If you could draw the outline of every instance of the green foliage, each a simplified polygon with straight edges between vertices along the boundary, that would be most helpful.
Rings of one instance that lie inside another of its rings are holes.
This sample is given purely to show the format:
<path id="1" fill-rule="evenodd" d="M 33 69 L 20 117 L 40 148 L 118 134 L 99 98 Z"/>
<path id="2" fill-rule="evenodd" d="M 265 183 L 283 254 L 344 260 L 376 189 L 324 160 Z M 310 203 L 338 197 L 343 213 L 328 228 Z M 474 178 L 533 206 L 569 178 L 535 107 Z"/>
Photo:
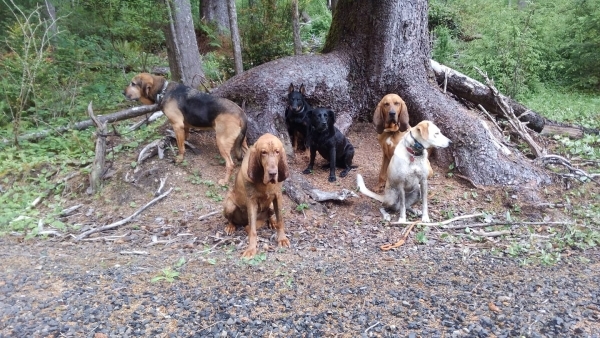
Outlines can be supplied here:
<path id="1" fill-rule="evenodd" d="M 238 11 L 238 21 L 239 29 L 242 40 L 242 57 L 244 64 L 244 69 L 248 69 L 272 60 L 285 56 L 292 55 L 293 51 L 292 39 L 291 10 L 290 2 L 282 2 L 275 0 L 257 0 L 251 5 L 244 5 L 237 7 Z"/>
<path id="2" fill-rule="evenodd" d="M 600 5 L 599 1 L 577 0 L 555 0 L 539 2 L 527 2 L 526 6 L 519 8 L 516 1 L 509 7 L 505 1 L 469 0 L 432 0 L 430 4 L 429 18 L 430 30 L 434 38 L 432 55 L 436 60 L 460 71 L 476 79 L 480 78 L 473 67 L 478 67 L 487 73 L 501 91 L 513 97 L 519 97 L 537 92 L 541 83 L 598 90 L 600 83 L 600 60 L 595 56 L 600 48 Z"/>
<path id="3" fill-rule="evenodd" d="M 556 63 L 556 67 L 565 70 L 567 76 L 575 86 L 587 89 L 600 89 L 600 60 L 597 53 L 600 49 L 600 2 L 596 1 L 582 0 L 573 0 L 568 2 L 573 6 L 565 7 L 566 11 L 564 15 L 567 17 L 564 30 L 560 30 L 561 36 L 560 42 L 557 53 L 561 57 Z"/>
<path id="4" fill-rule="evenodd" d="M 185 265 L 186 261 L 184 257 L 182 257 L 171 267 L 169 266 L 161 270 L 160 274 L 151 279 L 152 284 L 153 283 L 161 281 L 165 281 L 171 283 L 175 281 L 179 277 L 180 273 L 178 270 L 184 265 Z"/>

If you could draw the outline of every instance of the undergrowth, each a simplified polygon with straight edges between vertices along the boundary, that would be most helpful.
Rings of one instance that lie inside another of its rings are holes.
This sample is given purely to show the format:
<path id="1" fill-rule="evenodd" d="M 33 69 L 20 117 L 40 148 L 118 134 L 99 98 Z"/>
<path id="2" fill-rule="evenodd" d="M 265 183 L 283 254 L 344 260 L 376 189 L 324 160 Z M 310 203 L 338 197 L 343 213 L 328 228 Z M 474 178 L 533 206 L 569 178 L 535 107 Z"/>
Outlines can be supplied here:
<path id="1" fill-rule="evenodd" d="M 69 179 L 77 175 L 87 177 L 94 155 L 94 141 L 91 129 L 84 131 L 72 131 L 56 136 L 49 136 L 38 142 L 22 142 L 19 147 L 4 144 L 0 146 L 0 206 L 0 235 L 10 232 L 26 233 L 28 237 L 35 236 L 40 229 L 53 228 L 60 231 L 66 230 L 69 226 L 61 221 L 60 212 L 67 206 L 66 202 L 84 192 L 85 188 L 70 187 Z M 121 137 L 113 137 L 114 143 L 107 150 L 107 158 L 108 164 L 121 153 L 130 152 L 140 144 L 151 137 L 155 136 L 160 123 L 156 123 L 150 126 L 134 132 L 127 132 L 125 124 L 114 124 Z M 44 209 L 44 214 L 40 214 L 40 209 Z"/>

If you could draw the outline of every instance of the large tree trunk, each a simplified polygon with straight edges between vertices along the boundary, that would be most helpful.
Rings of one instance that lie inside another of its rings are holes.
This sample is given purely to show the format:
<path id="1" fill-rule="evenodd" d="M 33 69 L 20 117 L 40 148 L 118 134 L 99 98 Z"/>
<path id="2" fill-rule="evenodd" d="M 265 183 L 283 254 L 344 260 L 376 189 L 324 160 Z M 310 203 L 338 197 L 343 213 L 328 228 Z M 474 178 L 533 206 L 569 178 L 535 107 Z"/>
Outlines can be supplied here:
<path id="1" fill-rule="evenodd" d="M 220 0 L 200 0 L 200 19 L 212 23 L 216 26 L 217 30 L 221 35 L 225 34 L 230 27 L 230 23 L 228 7 L 228 1 Z"/>
<path id="2" fill-rule="evenodd" d="M 546 173 L 517 151 L 509 152 L 495 141 L 502 138 L 495 129 L 484 127 L 486 123 L 476 113 L 469 111 L 441 91 L 435 82 L 430 64 L 430 47 L 427 26 L 427 0 L 393 0 L 367 1 L 339 0 L 322 55 L 290 57 L 277 60 L 249 70 L 223 84 L 213 93 L 241 102 L 245 100 L 249 121 L 248 136 L 250 143 L 263 133 L 269 132 L 287 139 L 287 133 L 283 121 L 286 90 L 290 83 L 304 83 L 309 101 L 313 106 L 328 106 L 337 112 L 337 126 L 345 133 L 354 119 L 371 119 L 375 105 L 386 93 L 398 93 L 405 101 L 409 110 L 411 126 L 425 119 L 434 121 L 454 143 L 450 148 L 436 152 L 435 159 L 442 167 L 454 162 L 457 170 L 478 185 L 513 184 L 535 184 L 550 183 L 550 178 Z M 373 128 L 373 138 L 377 134 Z"/>
<path id="3" fill-rule="evenodd" d="M 166 28 L 168 56 L 172 79 L 194 88 L 197 88 L 204 80 L 204 74 L 201 65 L 201 59 L 196 40 L 191 11 L 190 0 L 165 0 L 169 17 L 169 26 Z"/>

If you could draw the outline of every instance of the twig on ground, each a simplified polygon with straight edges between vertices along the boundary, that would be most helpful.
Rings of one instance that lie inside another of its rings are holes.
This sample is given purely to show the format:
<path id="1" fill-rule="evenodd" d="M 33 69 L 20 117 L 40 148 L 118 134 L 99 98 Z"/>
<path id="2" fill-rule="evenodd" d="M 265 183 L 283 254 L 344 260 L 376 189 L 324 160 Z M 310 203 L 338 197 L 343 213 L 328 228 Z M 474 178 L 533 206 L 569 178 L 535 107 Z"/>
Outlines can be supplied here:
<path id="1" fill-rule="evenodd" d="M 121 251 L 118 253 L 123 254 L 141 255 L 148 255 L 149 253 L 145 251 Z"/>
<path id="2" fill-rule="evenodd" d="M 65 209 L 60 212 L 60 216 L 64 217 L 69 216 L 83 205 L 84 204 L 79 204 Z"/>
<path id="3" fill-rule="evenodd" d="M 367 328 L 364 332 L 365 334 L 368 333 L 369 330 L 380 324 L 380 322 L 376 322 L 376 323 Z"/>
<path id="4" fill-rule="evenodd" d="M 115 241 L 121 238 L 128 236 L 131 233 L 129 232 L 126 233 L 122 235 L 115 235 L 102 237 L 90 238 L 83 239 L 83 241 L 102 241 L 100 240 L 109 241 Z"/>
<path id="5" fill-rule="evenodd" d="M 599 185 L 600 183 L 595 179 L 593 174 L 591 175 L 580 169 L 573 167 L 569 160 L 561 156 L 557 155 L 546 155 L 539 158 L 543 165 L 550 164 L 559 164 L 564 166 L 570 171 L 571 175 L 567 174 L 557 174 L 566 177 L 572 177 L 572 175 L 578 176 L 582 176 L 587 178 L 591 181 Z"/>
<path id="6" fill-rule="evenodd" d="M 201 216 L 197 219 L 199 220 L 203 220 L 221 212 L 221 210 L 217 210 Z"/>
<path id="7" fill-rule="evenodd" d="M 417 221 L 410 224 L 410 225 L 403 235 L 400 240 L 395 243 L 391 244 L 385 244 L 380 247 L 380 249 L 384 251 L 388 251 L 394 248 L 400 247 L 401 246 L 405 243 L 407 238 L 415 224 L 420 223 Z"/>
<path id="8" fill-rule="evenodd" d="M 484 237 L 497 237 L 509 234 L 511 234 L 511 231 L 507 230 L 504 230 L 500 231 L 494 231 L 490 232 L 480 231 L 473 231 L 473 234 Z"/>
<path id="9" fill-rule="evenodd" d="M 165 184 L 168 173 L 164 178 L 160 178 L 160 185 L 158 189 L 155 193 L 154 196 L 159 196 Z"/>
<path id="10" fill-rule="evenodd" d="M 81 234 L 75 238 L 75 241 L 79 241 L 84 238 L 94 233 L 112 229 L 120 226 L 129 222 L 146 209 L 164 198 L 170 194 L 173 189 L 171 187 L 168 191 L 152 200 L 128 217 L 120 221 L 104 226 L 92 229 L 89 230 Z"/>
<path id="11" fill-rule="evenodd" d="M 470 228 L 479 227 L 491 226 L 502 225 L 512 225 L 510 226 L 517 225 L 573 225 L 576 223 L 570 222 L 491 222 L 489 223 L 478 223 L 458 225 L 457 226 L 441 227 L 442 229 L 451 230 Z"/>
<path id="12" fill-rule="evenodd" d="M 425 222 L 416 222 L 416 225 L 437 226 L 445 225 L 453 222 L 459 220 L 463 219 L 472 218 L 485 215 L 482 213 L 479 213 L 475 214 L 459 216 L 440 222 L 427 223 Z M 412 222 L 391 222 L 388 224 L 393 225 L 409 225 L 414 223 Z"/>

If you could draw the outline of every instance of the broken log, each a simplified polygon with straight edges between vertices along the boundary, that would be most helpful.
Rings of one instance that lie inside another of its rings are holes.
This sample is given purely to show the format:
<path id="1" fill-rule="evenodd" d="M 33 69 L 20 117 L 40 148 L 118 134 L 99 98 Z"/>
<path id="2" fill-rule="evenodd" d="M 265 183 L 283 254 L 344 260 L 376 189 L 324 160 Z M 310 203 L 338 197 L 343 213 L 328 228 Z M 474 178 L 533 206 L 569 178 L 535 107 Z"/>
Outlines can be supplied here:
<path id="1" fill-rule="evenodd" d="M 500 106 L 498 104 L 493 93 L 488 86 L 459 72 L 441 64 L 433 60 L 430 60 L 432 68 L 435 74 L 436 81 L 443 84 L 448 91 L 459 97 L 476 104 L 480 104 L 488 111 L 498 116 L 505 117 Z M 545 122 L 545 118 L 536 112 L 529 109 L 523 105 L 510 98 L 500 94 L 501 98 L 509 105 L 521 122 L 527 122 L 527 127 L 539 133 L 544 129 Z"/>
<path id="2" fill-rule="evenodd" d="M 126 109 L 121 111 L 106 115 L 97 117 L 100 122 L 110 123 L 135 117 L 154 112 L 159 110 L 158 105 L 155 104 L 151 105 L 138 106 Z M 45 130 L 23 135 L 18 137 L 18 142 L 27 141 L 35 141 L 46 137 L 52 134 L 65 132 L 71 130 L 83 130 L 95 125 L 92 120 L 85 120 L 74 124 L 56 128 L 51 130 Z M 2 143 L 6 144 L 13 141 L 6 139 L 2 139 Z"/>
<path id="3" fill-rule="evenodd" d="M 96 135 L 95 157 L 91 168 L 90 177 L 89 175 L 90 185 L 87 190 L 87 193 L 92 195 L 100 191 L 105 167 L 106 144 L 107 128 L 107 123 L 101 121 L 94 115 L 91 101 L 88 106 L 88 113 L 91 119 L 97 127 Z"/>

